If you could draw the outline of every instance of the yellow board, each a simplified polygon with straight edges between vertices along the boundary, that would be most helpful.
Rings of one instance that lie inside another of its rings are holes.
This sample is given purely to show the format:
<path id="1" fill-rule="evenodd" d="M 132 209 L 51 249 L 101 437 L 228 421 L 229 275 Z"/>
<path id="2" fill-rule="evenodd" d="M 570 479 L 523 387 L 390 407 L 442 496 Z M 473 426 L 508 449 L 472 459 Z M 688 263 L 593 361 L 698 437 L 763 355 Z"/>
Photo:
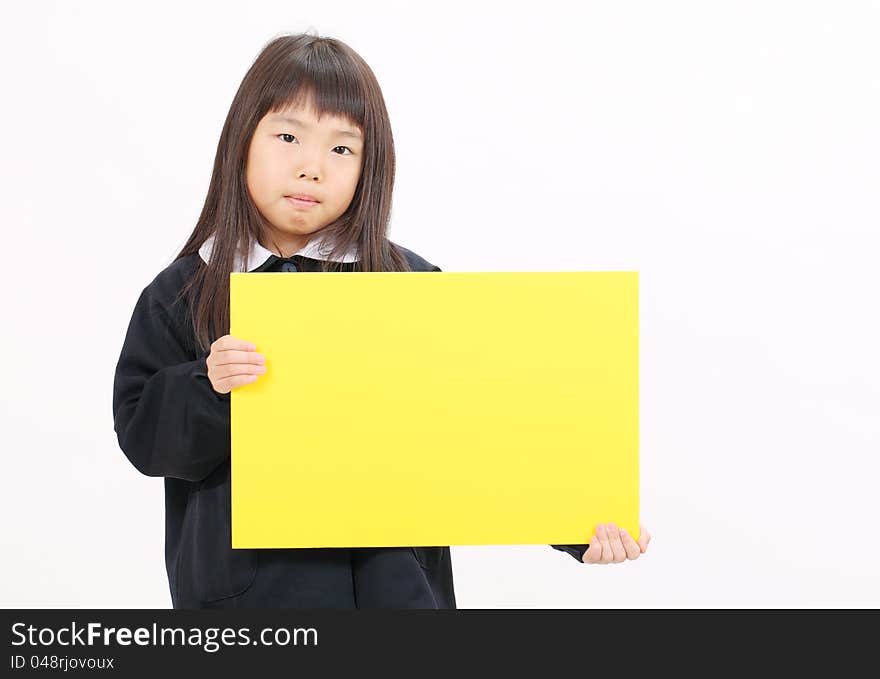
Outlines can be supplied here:
<path id="1" fill-rule="evenodd" d="M 638 449 L 638 272 L 302 272 L 298 273 L 231 273 L 231 335 L 255 343 L 268 369 L 257 381 L 231 391 L 232 548 L 418 546 L 504 544 L 587 544 L 598 523 L 614 522 L 639 538 Z"/>

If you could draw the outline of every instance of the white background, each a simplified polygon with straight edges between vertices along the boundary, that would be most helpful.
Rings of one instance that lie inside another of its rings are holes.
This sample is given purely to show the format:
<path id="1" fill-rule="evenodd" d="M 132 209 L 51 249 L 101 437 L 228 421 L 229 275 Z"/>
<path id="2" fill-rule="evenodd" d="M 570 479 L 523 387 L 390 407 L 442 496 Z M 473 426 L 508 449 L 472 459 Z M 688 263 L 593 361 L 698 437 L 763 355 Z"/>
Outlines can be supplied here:
<path id="1" fill-rule="evenodd" d="M 585 565 L 545 545 L 452 547 L 459 607 L 875 607 L 880 606 L 877 479 L 880 471 L 880 382 L 877 255 L 880 248 L 880 5 L 876 2 L 446 2 L 426 7 L 423 2 L 18 3 L 0 17 L 3 260 L 2 549 L 0 605 L 8 607 L 170 607 L 163 555 L 163 482 L 137 473 L 118 448 L 111 413 L 112 379 L 127 324 L 139 293 L 173 258 L 192 230 L 204 199 L 221 126 L 240 80 L 265 42 L 282 33 L 309 30 L 344 40 L 363 56 L 379 78 L 391 117 L 399 159 L 390 237 L 448 271 L 638 270 L 641 290 L 641 512 L 654 541 L 641 559 L 617 565 Z"/>

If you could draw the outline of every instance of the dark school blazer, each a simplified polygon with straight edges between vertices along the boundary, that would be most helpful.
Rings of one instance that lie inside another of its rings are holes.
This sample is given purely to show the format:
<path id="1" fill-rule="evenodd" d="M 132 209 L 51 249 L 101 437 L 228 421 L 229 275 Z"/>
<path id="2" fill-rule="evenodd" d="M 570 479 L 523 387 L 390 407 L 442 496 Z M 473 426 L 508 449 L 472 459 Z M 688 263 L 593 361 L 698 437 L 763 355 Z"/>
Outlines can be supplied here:
<path id="1" fill-rule="evenodd" d="M 115 371 L 112 409 L 119 446 L 136 469 L 146 476 L 165 477 L 165 562 L 173 608 L 260 607 L 309 608 L 456 608 L 450 550 L 448 546 L 376 548 L 231 549 L 230 420 L 230 394 L 217 394 L 208 380 L 206 361 L 209 352 L 198 353 L 185 301 L 173 303 L 184 284 L 203 262 L 195 252 L 170 264 L 143 290 L 135 306 Z M 255 271 L 320 271 L 320 261 L 299 254 L 283 259 L 274 255 Z M 405 255 L 413 271 L 441 271 L 420 256 L 395 244 Z M 551 545 L 579 560 L 589 545 Z M 343 270 L 354 270 L 354 264 L 343 264 Z"/>

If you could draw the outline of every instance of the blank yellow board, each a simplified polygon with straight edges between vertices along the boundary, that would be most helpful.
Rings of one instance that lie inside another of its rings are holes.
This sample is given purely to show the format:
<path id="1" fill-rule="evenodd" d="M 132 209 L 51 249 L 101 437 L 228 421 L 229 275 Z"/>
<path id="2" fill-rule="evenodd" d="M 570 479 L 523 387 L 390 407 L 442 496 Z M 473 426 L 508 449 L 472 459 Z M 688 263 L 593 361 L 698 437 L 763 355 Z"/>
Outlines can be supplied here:
<path id="1" fill-rule="evenodd" d="M 232 548 L 276 548 L 588 543 L 598 523 L 614 522 L 639 538 L 638 446 L 638 272 L 369 272 L 231 273 L 231 335 L 252 342 L 266 358 L 267 373 L 231 392 Z"/>

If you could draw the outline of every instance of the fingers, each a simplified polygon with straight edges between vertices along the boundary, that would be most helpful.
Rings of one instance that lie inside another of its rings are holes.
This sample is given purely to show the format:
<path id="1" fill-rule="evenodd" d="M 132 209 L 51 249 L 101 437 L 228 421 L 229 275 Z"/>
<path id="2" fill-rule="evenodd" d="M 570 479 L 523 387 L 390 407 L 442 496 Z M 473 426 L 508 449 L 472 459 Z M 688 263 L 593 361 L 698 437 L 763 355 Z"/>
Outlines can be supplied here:
<path id="1" fill-rule="evenodd" d="M 582 559 L 584 563 L 601 563 L 602 548 L 597 535 L 593 535 L 589 543 L 589 547 L 584 554 Z"/>
<path id="2" fill-rule="evenodd" d="M 211 349 L 212 353 L 216 351 L 223 351 L 232 349 L 246 351 L 256 351 L 256 346 L 251 342 L 240 339 L 227 334 L 221 337 L 213 343 L 212 342 Z"/>
<path id="3" fill-rule="evenodd" d="M 596 532 L 601 548 L 601 554 L 597 563 L 606 564 L 611 562 L 613 557 L 606 527 L 604 524 L 597 524 Z"/>
<path id="4" fill-rule="evenodd" d="M 604 564 L 613 563 L 620 563 L 627 560 L 633 560 L 639 557 L 640 553 L 644 552 L 651 537 L 642 525 L 640 539 L 638 543 L 633 539 L 629 532 L 622 528 L 618 530 L 613 522 L 607 525 L 599 523 L 596 527 L 596 534 L 592 536 L 587 549 L 582 559 L 584 563 Z"/>
<path id="5" fill-rule="evenodd" d="M 651 538 L 650 534 L 645 527 L 644 524 L 640 524 L 640 535 L 638 543 L 641 553 L 645 553 L 650 542 Z"/>
<path id="6" fill-rule="evenodd" d="M 259 375 L 266 372 L 265 358 L 262 354 L 256 353 L 256 346 L 252 343 L 229 335 L 225 335 L 211 344 L 211 351 L 206 361 L 209 380 L 217 393 L 227 393 L 235 388 L 255 381 Z"/>
<path id="7" fill-rule="evenodd" d="M 620 563 L 626 560 L 627 556 L 620 537 L 618 528 L 614 523 L 610 523 L 608 527 L 609 542 L 612 552 L 611 560 L 615 563 Z"/>
<path id="8" fill-rule="evenodd" d="M 262 364 L 242 363 L 217 364 L 215 363 L 209 367 L 210 374 L 218 380 L 225 379 L 240 375 L 259 375 L 266 372 L 266 366 Z"/>
<path id="9" fill-rule="evenodd" d="M 209 370 L 213 370 L 220 378 L 240 374 L 260 374 L 266 371 L 265 360 L 255 361 L 250 361 L 246 360 L 240 361 L 224 361 L 221 357 L 208 363 Z M 225 353 L 235 353 L 233 352 L 222 352 Z"/>
<path id="10" fill-rule="evenodd" d="M 632 560 L 636 559 L 640 554 L 640 547 L 632 537 L 625 529 L 621 528 L 620 531 L 621 540 L 625 551 L 627 559 Z"/>
<path id="11" fill-rule="evenodd" d="M 239 375 L 229 378 L 212 382 L 214 386 L 215 391 L 222 394 L 228 393 L 237 387 L 254 382 L 258 376 L 256 375 Z"/>
<path id="12" fill-rule="evenodd" d="M 236 364 L 243 364 L 245 363 L 260 364 L 265 364 L 265 357 L 261 354 L 253 351 L 229 350 L 220 350 L 216 355 L 216 359 L 213 365 Z"/>
<path id="13" fill-rule="evenodd" d="M 265 358 L 262 354 L 256 353 L 256 346 L 252 343 L 229 335 L 225 335 L 214 342 L 211 346 L 211 356 L 215 365 L 219 365 L 233 363 L 261 363 L 265 362 Z"/>

